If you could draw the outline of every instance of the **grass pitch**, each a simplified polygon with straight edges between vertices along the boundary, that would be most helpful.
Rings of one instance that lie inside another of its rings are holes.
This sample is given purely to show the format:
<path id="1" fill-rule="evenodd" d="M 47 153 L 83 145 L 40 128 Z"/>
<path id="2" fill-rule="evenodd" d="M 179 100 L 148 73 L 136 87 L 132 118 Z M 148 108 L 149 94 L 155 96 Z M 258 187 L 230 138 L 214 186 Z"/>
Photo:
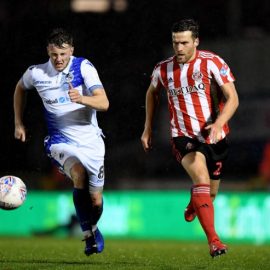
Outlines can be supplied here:
<path id="1" fill-rule="evenodd" d="M 226 269 L 230 270 L 249 269 L 263 270 L 270 269 L 270 245 L 262 245 L 258 246 L 252 245 L 229 244 L 230 251 L 226 254 L 213 260 L 209 254 L 207 243 L 195 242 L 190 243 L 178 241 L 135 240 L 106 240 L 104 252 L 87 257 L 83 253 L 84 243 L 76 238 L 60 238 L 46 237 L 24 238 L 12 238 L 0 237 L 0 270 L 7 270 L 85 270 L 108 269 L 112 270 L 125 269 L 164 270 L 177 269 L 181 270 L 188 269 L 200 270 L 205 269 L 209 270 L 214 269 L 222 270 Z"/>

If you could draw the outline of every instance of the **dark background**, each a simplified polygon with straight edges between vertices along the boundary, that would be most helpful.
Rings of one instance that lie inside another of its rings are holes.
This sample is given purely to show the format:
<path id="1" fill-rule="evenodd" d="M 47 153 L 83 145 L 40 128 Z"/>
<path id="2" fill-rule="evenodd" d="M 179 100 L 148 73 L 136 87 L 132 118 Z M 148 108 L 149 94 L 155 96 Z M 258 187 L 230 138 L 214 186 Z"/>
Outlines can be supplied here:
<path id="1" fill-rule="evenodd" d="M 140 137 L 143 130 L 145 111 L 144 104 L 146 91 L 150 82 L 150 76 L 155 64 L 173 53 L 171 49 L 171 25 L 179 19 L 191 17 L 199 21 L 201 28 L 200 34 L 201 44 L 199 48 L 213 50 L 224 58 L 231 68 L 236 78 L 236 84 L 240 99 L 240 108 L 231 123 L 231 152 L 224 171 L 225 183 L 246 187 L 261 188 L 261 184 L 256 182 L 261 180 L 259 168 L 265 146 L 269 139 L 270 115 L 267 104 L 270 98 L 267 76 L 270 70 L 268 66 L 270 25 L 270 1 L 213 0 L 195 1 L 169 0 L 165 1 L 143 0 L 127 0 L 127 9 L 123 11 L 116 11 L 112 0 L 110 9 L 103 13 L 74 13 L 70 7 L 70 1 L 60 0 L 30 0 L 26 1 L 2 0 L 0 6 L 1 96 L 0 100 L 1 116 L 0 121 L 1 141 L 0 169 L 1 175 L 10 174 L 21 176 L 30 188 L 65 188 L 66 183 L 52 182 L 61 177 L 53 169 L 43 150 L 43 138 L 47 134 L 43 119 L 41 102 L 34 91 L 29 96 L 25 116 L 25 124 L 28 129 L 28 141 L 24 144 L 15 140 L 13 134 L 14 130 L 12 101 L 15 85 L 28 66 L 48 61 L 45 39 L 48 33 L 53 27 L 64 27 L 71 31 L 75 38 L 75 55 L 87 58 L 94 64 L 98 71 L 110 101 L 110 110 L 105 113 L 98 113 L 99 123 L 106 137 L 106 185 L 108 189 L 141 188 L 178 188 L 181 183 L 189 183 L 183 170 L 176 162 L 171 154 L 168 123 L 166 98 L 164 97 L 157 117 L 153 151 L 147 155 L 143 152 L 140 142 Z"/>

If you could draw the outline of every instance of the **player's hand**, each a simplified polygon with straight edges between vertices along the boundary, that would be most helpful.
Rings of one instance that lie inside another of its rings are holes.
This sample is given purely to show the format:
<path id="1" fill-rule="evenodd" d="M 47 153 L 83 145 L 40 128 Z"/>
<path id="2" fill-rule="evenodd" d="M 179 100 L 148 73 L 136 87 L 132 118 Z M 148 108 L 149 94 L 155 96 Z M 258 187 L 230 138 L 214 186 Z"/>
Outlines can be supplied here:
<path id="1" fill-rule="evenodd" d="M 141 137 L 141 141 L 143 148 L 146 153 L 150 151 L 152 147 L 152 135 L 150 130 L 146 129 L 145 129 Z"/>
<path id="2" fill-rule="evenodd" d="M 73 102 L 77 103 L 82 104 L 82 98 L 83 96 L 81 95 L 77 89 L 73 88 L 72 84 L 69 81 L 69 90 L 68 92 L 71 102 Z"/>
<path id="3" fill-rule="evenodd" d="M 210 134 L 209 132 L 210 142 L 214 144 L 215 144 L 221 140 L 222 138 L 222 129 L 223 127 L 217 123 L 216 122 L 214 123 L 209 125 L 204 128 L 207 130 L 209 130 Z"/>
<path id="4" fill-rule="evenodd" d="M 15 125 L 15 128 L 14 137 L 19 140 L 23 142 L 25 142 L 26 138 L 26 134 L 25 127 L 22 125 Z"/>

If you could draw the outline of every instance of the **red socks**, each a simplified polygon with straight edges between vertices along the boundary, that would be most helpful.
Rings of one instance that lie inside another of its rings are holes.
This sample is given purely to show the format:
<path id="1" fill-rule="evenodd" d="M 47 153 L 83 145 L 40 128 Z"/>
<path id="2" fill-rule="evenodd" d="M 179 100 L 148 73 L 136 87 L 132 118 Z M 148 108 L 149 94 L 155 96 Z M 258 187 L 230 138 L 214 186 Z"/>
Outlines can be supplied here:
<path id="1" fill-rule="evenodd" d="M 195 210 L 198 218 L 202 227 L 205 232 L 208 239 L 208 243 L 210 243 L 214 241 L 215 240 L 219 240 L 219 238 L 216 233 L 214 225 L 214 209 L 212 201 L 210 195 L 210 185 L 205 184 L 202 184 L 198 185 L 194 185 L 192 189 L 191 202 L 192 200 L 193 207 Z"/>

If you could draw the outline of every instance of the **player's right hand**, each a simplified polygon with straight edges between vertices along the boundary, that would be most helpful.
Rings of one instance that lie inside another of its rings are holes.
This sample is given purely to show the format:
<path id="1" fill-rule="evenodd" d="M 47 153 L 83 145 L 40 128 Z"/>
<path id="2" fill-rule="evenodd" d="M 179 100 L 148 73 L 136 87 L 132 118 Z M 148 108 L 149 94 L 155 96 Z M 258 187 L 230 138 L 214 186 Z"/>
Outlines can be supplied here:
<path id="1" fill-rule="evenodd" d="M 14 134 L 15 138 L 23 142 L 25 142 L 26 138 L 26 134 L 25 127 L 22 125 L 15 125 L 15 130 Z"/>
<path id="2" fill-rule="evenodd" d="M 152 138 L 151 138 L 152 136 L 151 131 L 150 131 L 146 129 L 145 129 L 141 137 L 141 141 L 143 148 L 146 153 L 150 151 L 152 147 Z"/>

